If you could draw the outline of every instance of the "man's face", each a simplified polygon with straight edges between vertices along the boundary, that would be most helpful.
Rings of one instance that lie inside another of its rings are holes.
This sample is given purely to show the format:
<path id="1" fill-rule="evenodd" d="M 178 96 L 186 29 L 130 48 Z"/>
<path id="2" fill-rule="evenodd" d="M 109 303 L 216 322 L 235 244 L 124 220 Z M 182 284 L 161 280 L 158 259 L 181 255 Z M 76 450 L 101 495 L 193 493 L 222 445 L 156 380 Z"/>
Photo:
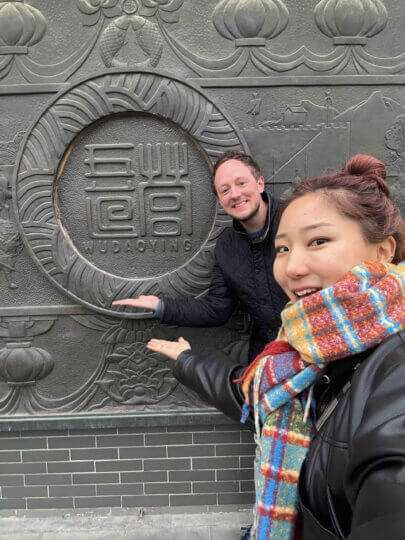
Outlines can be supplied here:
<path id="1" fill-rule="evenodd" d="M 237 160 L 231 159 L 220 165 L 215 174 L 214 183 L 216 189 L 218 200 L 228 215 L 244 223 L 248 222 L 257 215 L 262 204 L 264 204 L 261 195 L 264 190 L 264 180 L 263 175 L 256 179 L 249 167 Z"/>

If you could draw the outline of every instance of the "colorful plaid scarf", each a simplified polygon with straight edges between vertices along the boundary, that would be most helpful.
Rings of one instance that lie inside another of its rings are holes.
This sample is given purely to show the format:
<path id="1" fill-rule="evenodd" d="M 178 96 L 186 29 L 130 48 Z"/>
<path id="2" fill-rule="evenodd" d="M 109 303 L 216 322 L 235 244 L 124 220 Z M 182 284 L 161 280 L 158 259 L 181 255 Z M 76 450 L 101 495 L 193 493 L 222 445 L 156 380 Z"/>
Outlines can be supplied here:
<path id="1" fill-rule="evenodd" d="M 250 538 L 260 540 L 290 540 L 300 538 L 297 523 L 297 485 L 300 469 L 307 452 L 313 430 L 312 422 L 303 419 L 303 402 L 318 373 L 322 371 L 329 362 L 356 354 L 376 346 L 389 336 L 402 330 L 405 324 L 405 263 L 398 265 L 368 262 L 355 267 L 333 286 L 321 290 L 293 304 L 289 303 L 281 314 L 282 324 L 277 341 L 270 343 L 245 372 L 241 380 L 245 403 L 242 421 L 246 419 L 250 409 L 254 412 L 257 439 L 260 452 L 255 510 L 255 519 Z"/>

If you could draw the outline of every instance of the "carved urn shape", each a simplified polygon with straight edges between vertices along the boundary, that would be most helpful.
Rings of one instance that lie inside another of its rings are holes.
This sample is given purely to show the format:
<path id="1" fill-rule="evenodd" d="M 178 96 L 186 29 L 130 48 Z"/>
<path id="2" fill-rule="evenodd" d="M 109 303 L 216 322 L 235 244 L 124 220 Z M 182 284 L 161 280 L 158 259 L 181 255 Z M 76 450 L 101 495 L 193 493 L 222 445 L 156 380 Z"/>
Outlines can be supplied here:
<path id="1" fill-rule="evenodd" d="M 387 11 L 381 0 L 322 0 L 315 8 L 314 14 L 316 23 L 320 30 L 329 37 L 333 37 L 335 45 L 346 45 L 351 44 L 364 45 L 368 37 L 372 37 L 378 33 L 385 27 L 388 17 Z"/>
<path id="2" fill-rule="evenodd" d="M 38 43 L 42 38 L 46 30 L 46 21 L 41 12 L 37 9 L 24 3 L 24 0 L 16 0 L 12 1 L 4 0 L 0 0 L 0 54 L 26 54 L 28 51 L 28 47 Z"/>
<path id="3" fill-rule="evenodd" d="M 289 13 L 282 0 L 223 0 L 215 7 L 213 14 L 213 22 L 215 27 L 220 34 L 227 39 L 235 40 L 235 46 L 264 46 L 267 39 L 273 38 L 282 32 L 287 26 L 289 19 Z"/>
<path id="4" fill-rule="evenodd" d="M 52 357 L 48 352 L 41 348 L 31 346 L 33 337 L 46 333 L 52 326 L 56 318 L 55 316 L 40 315 L 31 317 L 27 315 L 15 315 L 1 317 L 0 324 L 0 336 L 6 343 L 6 347 L 0 350 L 0 380 L 6 381 L 10 386 L 22 386 L 32 384 L 44 378 L 52 371 L 54 364 Z"/>
<path id="5" fill-rule="evenodd" d="M 29 342 L 22 342 L 18 343 L 8 343 L 5 348 L 0 350 L 0 379 L 16 386 L 22 385 L 31 384 L 45 377 L 52 371 L 54 364 L 50 354 L 46 351 L 37 347 L 31 347 Z"/>

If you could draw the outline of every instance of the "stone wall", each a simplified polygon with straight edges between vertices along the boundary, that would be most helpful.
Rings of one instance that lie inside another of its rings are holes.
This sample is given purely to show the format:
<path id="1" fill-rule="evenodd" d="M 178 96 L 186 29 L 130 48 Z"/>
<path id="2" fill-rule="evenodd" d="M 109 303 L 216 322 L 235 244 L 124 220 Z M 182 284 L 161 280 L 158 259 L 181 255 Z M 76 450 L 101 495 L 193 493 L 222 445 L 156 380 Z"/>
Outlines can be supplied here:
<path id="1" fill-rule="evenodd" d="M 234 359 L 246 361 L 250 319 L 239 309 L 223 327 L 194 329 L 160 325 L 149 313 L 111 307 L 113 299 L 142 294 L 157 294 L 175 298 L 204 296 L 209 285 L 216 239 L 231 222 L 216 202 L 210 186 L 211 165 L 225 149 L 242 149 L 252 154 L 262 168 L 268 192 L 278 197 L 299 179 L 340 168 L 346 159 L 357 152 L 369 152 L 384 160 L 393 195 L 404 208 L 405 162 L 405 10 L 398 0 L 118 0 L 1 0 L 0 5 L 0 415 L 1 508 L 81 508 L 87 506 L 169 506 L 199 504 L 219 509 L 229 504 L 243 505 L 252 503 L 252 437 L 211 410 L 173 378 L 170 363 L 145 348 L 151 337 L 174 339 L 184 335 L 201 354 L 223 349 Z"/>

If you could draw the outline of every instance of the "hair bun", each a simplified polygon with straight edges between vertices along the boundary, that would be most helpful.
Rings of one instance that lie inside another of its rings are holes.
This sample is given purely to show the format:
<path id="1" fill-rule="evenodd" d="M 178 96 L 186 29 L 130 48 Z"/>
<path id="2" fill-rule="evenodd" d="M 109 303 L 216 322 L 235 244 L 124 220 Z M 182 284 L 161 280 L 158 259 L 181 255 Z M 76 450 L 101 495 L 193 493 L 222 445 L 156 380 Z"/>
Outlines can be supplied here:
<path id="1" fill-rule="evenodd" d="M 382 161 L 373 156 L 366 154 L 357 154 L 348 160 L 344 165 L 342 171 L 344 174 L 349 175 L 361 176 L 365 179 L 374 182 L 376 182 L 383 193 L 389 197 L 390 193 L 389 188 L 385 180 L 386 178 L 386 171 L 385 166 Z"/>

